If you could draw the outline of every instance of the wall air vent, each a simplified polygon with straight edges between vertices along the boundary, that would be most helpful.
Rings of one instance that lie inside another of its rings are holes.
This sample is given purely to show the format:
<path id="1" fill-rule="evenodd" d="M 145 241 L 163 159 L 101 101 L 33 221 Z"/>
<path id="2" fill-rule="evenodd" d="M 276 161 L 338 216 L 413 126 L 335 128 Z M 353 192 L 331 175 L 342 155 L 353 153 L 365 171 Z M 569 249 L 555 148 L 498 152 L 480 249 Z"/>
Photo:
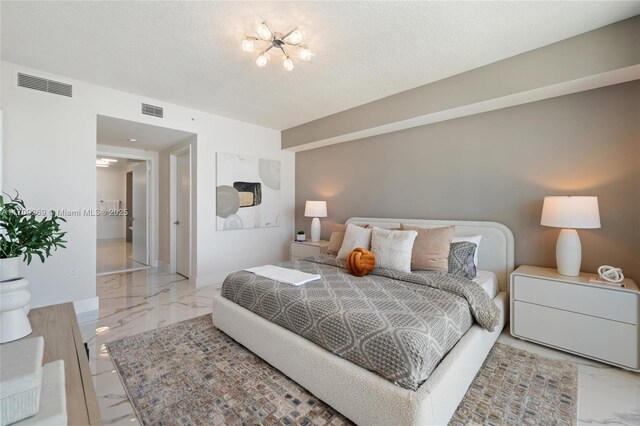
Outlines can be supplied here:
<path id="1" fill-rule="evenodd" d="M 73 97 L 73 89 L 72 85 L 67 84 L 43 78 L 21 73 L 17 73 L 18 81 L 18 86 L 31 89 L 45 92 L 68 97 Z"/>
<path id="2" fill-rule="evenodd" d="M 159 118 L 163 118 L 163 108 L 161 107 L 148 104 L 142 103 L 141 108 L 141 112 L 142 114 L 151 116 Z"/>

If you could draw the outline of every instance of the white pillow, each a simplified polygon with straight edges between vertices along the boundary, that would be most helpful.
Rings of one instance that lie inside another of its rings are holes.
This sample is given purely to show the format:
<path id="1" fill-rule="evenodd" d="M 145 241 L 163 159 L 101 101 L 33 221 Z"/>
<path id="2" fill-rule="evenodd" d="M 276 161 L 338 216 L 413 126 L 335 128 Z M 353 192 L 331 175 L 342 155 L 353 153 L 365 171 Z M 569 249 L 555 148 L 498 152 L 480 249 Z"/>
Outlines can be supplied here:
<path id="1" fill-rule="evenodd" d="M 345 233 L 342 245 L 337 255 L 337 259 L 346 260 L 347 254 L 351 251 L 358 247 L 361 247 L 369 251 L 370 246 L 372 230 L 371 228 L 365 228 L 348 223 Z"/>
<path id="2" fill-rule="evenodd" d="M 398 231 L 393 231 L 374 227 L 372 232 L 371 243 L 371 250 L 375 257 L 376 267 L 384 268 L 406 272 L 411 272 L 411 262 L 413 246 L 415 240 L 418 234 L 416 230 Z"/>
<path id="3" fill-rule="evenodd" d="M 454 237 L 451 242 L 460 242 L 467 241 L 476 244 L 476 249 L 474 255 L 474 264 L 478 269 L 478 256 L 480 243 L 482 236 L 480 235 L 476 235 L 478 236 L 460 237 Z"/>

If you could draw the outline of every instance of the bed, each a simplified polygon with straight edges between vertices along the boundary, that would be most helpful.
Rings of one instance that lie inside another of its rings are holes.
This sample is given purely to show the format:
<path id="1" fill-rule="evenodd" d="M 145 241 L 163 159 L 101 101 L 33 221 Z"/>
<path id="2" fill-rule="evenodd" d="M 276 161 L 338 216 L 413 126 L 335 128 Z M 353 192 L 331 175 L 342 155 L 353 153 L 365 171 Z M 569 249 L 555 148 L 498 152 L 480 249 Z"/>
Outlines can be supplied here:
<path id="1" fill-rule="evenodd" d="M 221 296 L 215 296 L 213 306 L 213 321 L 216 326 L 356 423 L 362 425 L 410 425 L 443 424 L 448 422 L 504 326 L 508 313 L 508 278 L 513 268 L 513 237 L 511 231 L 503 225 L 491 222 L 443 221 L 427 220 L 363 218 L 350 218 L 348 223 L 367 224 L 384 228 L 396 227 L 401 223 L 420 227 L 456 226 L 456 236 L 482 235 L 478 263 L 479 269 L 487 272 L 487 277 L 477 277 L 490 289 L 492 279 L 499 289 L 493 300 L 499 311 L 499 319 L 496 327 L 490 332 L 474 322 L 418 387 L 414 389 L 400 386 L 323 348 L 309 340 L 270 321 Z"/>

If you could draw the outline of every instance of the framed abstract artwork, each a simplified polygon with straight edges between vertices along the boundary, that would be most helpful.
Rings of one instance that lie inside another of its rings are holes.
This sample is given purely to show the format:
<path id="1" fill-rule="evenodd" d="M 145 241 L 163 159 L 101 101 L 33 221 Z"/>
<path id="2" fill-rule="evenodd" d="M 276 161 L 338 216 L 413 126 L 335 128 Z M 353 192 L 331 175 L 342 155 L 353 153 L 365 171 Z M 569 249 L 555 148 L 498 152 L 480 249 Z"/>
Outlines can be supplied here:
<path id="1" fill-rule="evenodd" d="M 216 153 L 216 230 L 232 230 L 265 227 L 274 227 L 279 226 L 280 212 L 280 161 L 225 153 Z"/>

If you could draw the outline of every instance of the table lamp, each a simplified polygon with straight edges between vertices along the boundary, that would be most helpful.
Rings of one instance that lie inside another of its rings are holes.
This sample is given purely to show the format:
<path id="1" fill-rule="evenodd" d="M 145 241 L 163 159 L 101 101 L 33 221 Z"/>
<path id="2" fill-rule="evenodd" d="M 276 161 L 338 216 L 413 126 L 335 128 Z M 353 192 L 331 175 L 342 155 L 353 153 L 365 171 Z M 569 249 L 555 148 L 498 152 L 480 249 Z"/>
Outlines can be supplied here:
<path id="1" fill-rule="evenodd" d="M 563 228 L 557 240 L 556 251 L 557 268 L 559 274 L 567 276 L 579 276 L 581 261 L 581 243 L 576 229 L 588 229 L 601 228 L 597 196 L 545 196 L 542 210 L 541 225 L 546 226 Z"/>
<path id="2" fill-rule="evenodd" d="M 316 242 L 320 241 L 321 227 L 319 217 L 327 217 L 327 208 L 326 201 L 306 201 L 304 217 L 313 217 L 311 228 L 311 241 Z"/>

